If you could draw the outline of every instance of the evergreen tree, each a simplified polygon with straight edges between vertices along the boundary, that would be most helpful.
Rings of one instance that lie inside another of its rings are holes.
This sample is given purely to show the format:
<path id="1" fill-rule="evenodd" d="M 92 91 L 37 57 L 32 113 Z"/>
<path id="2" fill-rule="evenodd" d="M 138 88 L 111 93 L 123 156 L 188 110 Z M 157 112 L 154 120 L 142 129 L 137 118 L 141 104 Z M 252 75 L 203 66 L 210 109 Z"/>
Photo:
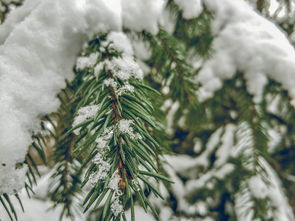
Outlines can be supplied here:
<path id="1" fill-rule="evenodd" d="M 3 106 L 0 111 L 0 221 L 27 220 L 22 214 L 32 214 L 41 219 L 44 213 L 40 214 L 28 205 L 33 202 L 57 211 L 58 217 L 51 216 L 49 220 L 142 220 L 142 208 L 150 220 L 182 220 L 293 221 L 295 204 L 294 177 L 295 138 L 294 134 L 295 94 L 293 87 L 295 80 L 295 3 L 290 0 L 155 0 L 151 1 L 133 0 L 108 1 L 104 0 L 45 0 L 7 1 L 1 0 L 0 5 L 0 20 L 5 21 L 0 27 L 0 100 Z"/>

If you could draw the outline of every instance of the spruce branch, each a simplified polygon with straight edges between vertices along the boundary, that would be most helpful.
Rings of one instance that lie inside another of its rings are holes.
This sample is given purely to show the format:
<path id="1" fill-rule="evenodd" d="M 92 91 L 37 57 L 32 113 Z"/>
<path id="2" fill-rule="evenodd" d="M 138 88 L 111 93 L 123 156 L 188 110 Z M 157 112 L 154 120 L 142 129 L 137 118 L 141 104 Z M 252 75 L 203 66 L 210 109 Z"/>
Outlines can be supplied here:
<path id="1" fill-rule="evenodd" d="M 147 62 L 147 64 L 154 68 L 157 74 L 163 82 L 162 87 L 168 86 L 170 94 L 166 97 L 171 97 L 174 101 L 179 100 L 181 104 L 185 106 L 189 105 L 194 106 L 198 103 L 196 93 L 198 85 L 192 81 L 195 74 L 192 68 L 187 61 L 188 55 L 185 51 L 185 49 L 182 42 L 169 33 L 163 29 L 161 29 L 156 36 L 144 32 L 140 35 L 149 43 L 152 50 L 152 54 L 151 58 Z"/>
<path id="2" fill-rule="evenodd" d="M 145 190 L 161 197 L 160 193 L 149 179 L 153 178 L 157 181 L 171 182 L 165 177 L 160 175 L 156 163 L 156 158 L 160 153 L 159 145 L 152 135 L 158 123 L 152 114 L 154 108 L 148 97 L 158 95 L 155 90 L 144 84 L 142 77 L 142 72 L 132 56 L 126 51 L 116 49 L 122 45 L 115 39 L 109 40 L 110 36 L 102 35 L 90 42 L 83 55 L 78 61 L 77 70 L 84 76 L 77 94 L 81 99 L 77 108 L 77 115 L 74 121 L 73 126 L 69 133 L 73 132 L 77 135 L 75 149 L 76 157 L 83 159 L 83 168 L 87 168 L 82 186 L 91 189 L 84 201 L 85 210 L 94 209 L 101 211 L 100 220 L 117 220 L 126 219 L 124 211 L 131 207 L 132 220 L 134 220 L 134 209 L 135 199 L 139 200 L 140 204 L 145 210 L 150 209 L 156 217 L 156 211 L 148 200 Z M 121 32 L 112 35 L 123 35 Z M 90 67 L 84 67 L 83 62 Z"/>
<path id="3" fill-rule="evenodd" d="M 212 30 L 211 24 L 214 17 L 210 11 L 205 8 L 207 7 L 203 4 L 203 10 L 197 18 L 187 19 L 183 18 L 182 13 L 177 5 L 173 0 L 169 0 L 166 7 L 175 18 L 176 20 L 173 36 L 185 46 L 185 50 L 192 54 L 197 55 L 201 58 L 207 59 L 211 56 L 212 52 L 212 48 L 211 47 L 215 36 L 213 35 Z"/>

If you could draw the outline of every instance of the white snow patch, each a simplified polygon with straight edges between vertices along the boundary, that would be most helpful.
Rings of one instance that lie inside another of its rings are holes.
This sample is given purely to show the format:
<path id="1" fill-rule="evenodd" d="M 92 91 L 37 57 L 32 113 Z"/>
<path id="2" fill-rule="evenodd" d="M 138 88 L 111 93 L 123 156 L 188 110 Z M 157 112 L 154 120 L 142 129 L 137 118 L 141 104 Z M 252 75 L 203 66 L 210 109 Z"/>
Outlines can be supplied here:
<path id="1" fill-rule="evenodd" d="M 1 24 L 0 29 L 0 44 L 3 44 L 6 39 L 10 33 L 18 23 L 22 22 L 34 8 L 38 6 L 38 4 L 42 1 L 38 0 L 27 0 L 23 3 L 22 7 L 18 7 L 14 10 L 10 12 L 7 16 L 5 20 L 5 23 Z"/>
<path id="2" fill-rule="evenodd" d="M 113 58 L 112 60 L 108 60 L 104 61 L 107 69 L 111 71 L 112 71 L 113 75 L 118 78 L 125 81 L 132 77 L 139 79 L 143 79 L 143 72 L 138 64 L 134 59 L 132 56 L 126 55 L 121 56 L 123 57 Z"/>
<path id="3" fill-rule="evenodd" d="M 229 124 L 225 126 L 225 131 L 221 139 L 221 144 L 216 152 L 216 159 L 217 157 L 215 164 L 217 167 L 221 166 L 226 163 L 231 154 L 231 149 L 233 148 L 234 144 L 234 135 L 236 128 L 236 126 L 232 124 Z"/>
<path id="4" fill-rule="evenodd" d="M 88 56 L 82 56 L 77 59 L 76 68 L 80 70 L 87 68 L 92 67 L 97 63 L 97 60 L 99 55 L 96 51 L 96 53 L 92 53 Z"/>
<path id="5" fill-rule="evenodd" d="M 158 30 L 158 20 L 164 5 L 164 0 L 62 0 L 26 0 L 23 5 L 12 12 L 0 28 L 0 44 L 4 44 L 0 48 L 0 100 L 1 104 L 0 115 L 0 184 L 1 182 L 0 192 L 6 192 L 11 193 L 21 187 L 21 180 L 25 179 L 23 169 L 15 170 L 15 163 L 23 161 L 28 147 L 32 141 L 31 136 L 32 131 L 38 127 L 38 119 L 40 115 L 52 112 L 58 108 L 59 102 L 55 95 L 65 86 L 64 78 L 70 79 L 73 75 L 72 70 L 76 57 L 80 50 L 83 42 L 98 33 L 122 30 L 123 20 L 125 27 L 138 31 L 146 30 L 155 34 Z M 115 59 L 112 68 L 121 67 L 114 75 L 125 80 L 129 77 L 142 78 L 143 73 L 135 61 L 125 56 L 119 61 Z M 119 45 L 113 44 L 129 54 L 132 52 L 132 47 L 124 44 L 128 39 L 119 34 L 112 33 L 108 40 L 124 41 Z M 94 65 L 96 56 L 81 59 L 79 63 L 78 68 Z M 124 71 L 133 73 L 126 75 Z"/>
<path id="6" fill-rule="evenodd" d="M 262 158 L 260 158 L 261 164 L 265 170 L 266 176 L 270 183 L 266 184 L 261 175 L 257 175 L 242 183 L 241 190 L 237 193 L 236 198 L 236 202 L 235 209 L 240 221 L 253 221 L 253 209 L 254 203 L 252 199 L 254 197 L 259 199 L 263 199 L 267 197 L 270 205 L 274 208 L 269 215 L 275 220 L 286 221 L 294 221 L 294 215 L 292 209 L 288 203 L 288 200 L 283 192 L 281 183 L 276 173 L 266 161 Z"/>
<path id="7" fill-rule="evenodd" d="M 23 161 L 28 147 L 32 141 L 31 132 L 38 127 L 38 117 L 44 113 L 49 113 L 56 110 L 59 104 L 58 100 L 55 96 L 65 85 L 64 78 L 72 78 L 72 69 L 74 65 L 75 59 L 88 35 L 109 30 L 109 29 L 118 30 L 121 26 L 121 19 L 110 5 L 112 1 L 92 0 L 86 2 L 85 8 L 77 7 L 76 0 L 38 0 L 31 3 L 26 2 L 24 7 L 17 8 L 1 28 L 1 42 L 5 42 L 0 48 L 0 100 L 1 104 L 0 115 L 0 183 L 5 186 L 0 192 L 4 191 L 10 193 L 20 188 L 21 180 L 25 180 L 23 170 L 15 170 L 14 164 Z"/>
<path id="8" fill-rule="evenodd" d="M 131 120 L 124 119 L 120 120 L 118 124 L 118 128 L 121 133 L 127 134 L 131 137 L 129 138 L 136 139 L 142 139 L 141 135 L 137 133 L 135 133 L 133 127 L 130 125 L 134 124 L 134 121 L 132 120 Z"/>
<path id="9" fill-rule="evenodd" d="M 98 170 L 91 174 L 89 178 L 90 183 L 94 186 L 98 181 L 105 180 L 108 175 L 109 175 L 109 170 L 110 172 L 111 167 L 110 163 L 106 161 L 101 153 L 97 153 L 93 160 L 93 163 L 97 165 L 98 165 Z"/>
<path id="10" fill-rule="evenodd" d="M 196 179 L 189 180 L 186 184 L 186 190 L 187 192 L 191 192 L 197 189 L 204 187 L 212 178 L 216 178 L 220 180 L 224 179 L 227 175 L 231 173 L 234 169 L 235 168 L 233 164 L 228 163 L 223 165 L 219 168 L 215 168 L 207 172 L 201 176 Z"/>
<path id="11" fill-rule="evenodd" d="M 108 86 L 107 87 L 111 86 L 112 88 L 116 90 L 118 85 L 116 81 L 114 79 L 110 78 L 104 80 L 104 85 Z"/>
<path id="12" fill-rule="evenodd" d="M 174 0 L 174 1 L 179 7 L 183 12 L 183 17 L 187 19 L 190 19 L 198 17 L 203 10 L 202 1 L 203 0 Z"/>
<path id="13" fill-rule="evenodd" d="M 274 220 L 287 221 L 291 221 L 295 220 L 295 218 L 293 212 L 283 191 L 282 185 L 280 180 L 276 173 L 270 165 L 263 159 L 261 159 L 261 163 L 264 168 L 265 168 L 269 178 L 271 185 L 268 186 L 268 191 L 267 195 L 271 198 L 271 202 L 276 209 L 274 212 L 275 216 Z"/>
<path id="14" fill-rule="evenodd" d="M 241 0 L 204 0 L 205 5 L 215 15 L 212 27 L 213 34 L 217 36 L 213 43 L 213 48 L 214 54 L 204 65 L 197 79 L 202 85 L 203 100 L 213 96 L 214 92 L 222 87 L 222 81 L 233 77 L 237 71 L 243 72 L 247 81 L 247 86 L 250 93 L 255 96 L 255 101 L 260 102 L 263 90 L 268 78 L 272 79 L 282 84 L 283 88 L 287 90 L 292 98 L 292 103 L 295 104 L 295 90 L 294 86 L 295 78 L 295 51 L 285 35 L 272 23 L 258 14 L 245 2 Z"/>
<path id="15" fill-rule="evenodd" d="M 112 48 L 113 48 L 118 51 L 125 53 L 130 56 L 134 54 L 133 49 L 130 41 L 126 35 L 122 32 L 112 32 L 108 34 L 107 38 L 107 42 L 112 42 Z"/>
<path id="16" fill-rule="evenodd" d="M 141 31 L 145 30 L 150 32 L 155 35 L 158 31 L 158 23 L 162 12 L 164 8 L 164 0 L 122 0 L 123 22 L 124 26 L 131 29 L 135 31 Z"/>
<path id="17" fill-rule="evenodd" d="M 130 93 L 134 92 L 134 87 L 131 85 L 127 83 L 128 84 L 126 84 L 117 90 L 116 92 L 118 96 L 122 96 L 124 94 L 128 92 L 132 92 Z"/>
<path id="18" fill-rule="evenodd" d="M 94 117 L 97 113 L 100 108 L 98 105 L 89 105 L 84 107 L 83 107 L 79 109 L 76 117 L 75 118 L 73 123 L 73 127 L 74 127 L 85 121 Z M 80 127 L 74 131 L 78 136 L 80 129 Z"/>

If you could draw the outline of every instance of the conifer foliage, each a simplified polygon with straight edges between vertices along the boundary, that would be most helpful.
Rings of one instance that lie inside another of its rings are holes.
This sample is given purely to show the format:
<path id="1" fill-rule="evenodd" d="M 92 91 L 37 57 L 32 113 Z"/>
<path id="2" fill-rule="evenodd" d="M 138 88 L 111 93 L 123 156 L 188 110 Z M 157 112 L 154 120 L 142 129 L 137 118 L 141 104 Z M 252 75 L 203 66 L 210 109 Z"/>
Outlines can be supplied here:
<path id="1" fill-rule="evenodd" d="M 3 105 L 0 118 L 0 221 L 36 221 L 48 215 L 50 221 L 140 220 L 253 221 L 294 221 L 295 196 L 294 137 L 295 92 L 293 87 L 295 80 L 295 2 L 288 0 L 121 0 L 114 1 L 100 0 L 28 0 L 20 1 L 0 0 L 0 39 L 0 101 Z M 37 95 L 42 95 L 41 106 L 36 100 Z M 17 141 L 13 130 L 20 133 Z M 27 39 L 28 45 L 24 45 L 23 39 Z"/>
<path id="2" fill-rule="evenodd" d="M 125 214 L 123 212 L 129 203 L 132 211 L 132 220 L 134 220 L 134 202 L 137 198 L 145 209 L 150 208 L 155 215 L 157 214 L 145 195 L 144 190 L 147 189 L 161 198 L 161 195 L 150 179 L 170 181 L 159 173 L 158 165 L 154 162 L 161 152 L 155 134 L 155 129 L 159 127 L 154 112 L 154 108 L 149 97 L 158 96 L 158 92 L 146 85 L 143 81 L 143 73 L 139 66 L 134 59 L 131 46 L 126 36 L 121 33 L 112 32 L 107 35 L 102 35 L 89 42 L 82 55 L 77 62 L 77 74 L 83 76 L 76 94 L 80 98 L 77 107 L 77 112 L 71 131 L 78 135 L 75 144 L 74 151 L 77 157 L 82 159 L 82 167 L 88 168 L 83 179 L 82 187 L 88 184 L 90 189 L 83 203 L 86 211 L 95 204 L 95 208 L 99 207 L 102 200 L 106 198 L 101 216 L 101 220 L 118 219 Z M 124 48 L 121 47 L 124 41 Z"/>

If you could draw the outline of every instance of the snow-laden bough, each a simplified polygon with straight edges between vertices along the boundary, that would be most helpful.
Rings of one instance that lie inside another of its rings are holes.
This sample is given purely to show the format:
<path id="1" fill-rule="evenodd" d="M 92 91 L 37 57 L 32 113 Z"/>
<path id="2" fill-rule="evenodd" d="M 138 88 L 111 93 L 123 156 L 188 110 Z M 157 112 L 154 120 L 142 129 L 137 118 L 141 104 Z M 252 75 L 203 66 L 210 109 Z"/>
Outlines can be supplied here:
<path id="1" fill-rule="evenodd" d="M 0 113 L 0 193 L 12 193 L 20 189 L 24 184 L 26 168 L 19 169 L 15 168 L 16 163 L 23 162 L 29 146 L 32 141 L 31 136 L 33 131 L 38 128 L 40 115 L 58 110 L 59 102 L 56 96 L 65 85 L 65 80 L 73 77 L 73 68 L 75 60 L 81 49 L 83 43 L 95 34 L 115 30 L 121 30 L 123 26 L 140 31 L 145 30 L 155 34 L 158 30 L 158 19 L 163 6 L 163 0 L 153 0 L 148 3 L 144 0 L 135 1 L 117 0 L 26 0 L 23 5 L 10 14 L 4 24 L 0 26 L 0 73 L 0 100 L 1 104 Z M 136 18 L 130 19 L 129 15 Z"/>
<path id="2" fill-rule="evenodd" d="M 262 98 L 264 86 L 267 84 L 269 79 L 273 80 L 281 84 L 284 89 L 287 90 L 292 100 L 292 104 L 295 105 L 295 90 L 294 86 L 295 76 L 295 51 L 285 35 L 277 26 L 261 16 L 256 12 L 243 0 L 204 0 L 205 7 L 214 14 L 212 26 L 212 32 L 215 37 L 213 44 L 213 55 L 204 65 L 197 78 L 201 85 L 201 98 L 206 99 L 212 97 L 216 91 L 222 87 L 224 80 L 233 78 L 237 72 L 241 72 L 246 80 L 249 93 L 253 95 L 255 102 L 260 102 Z"/>

